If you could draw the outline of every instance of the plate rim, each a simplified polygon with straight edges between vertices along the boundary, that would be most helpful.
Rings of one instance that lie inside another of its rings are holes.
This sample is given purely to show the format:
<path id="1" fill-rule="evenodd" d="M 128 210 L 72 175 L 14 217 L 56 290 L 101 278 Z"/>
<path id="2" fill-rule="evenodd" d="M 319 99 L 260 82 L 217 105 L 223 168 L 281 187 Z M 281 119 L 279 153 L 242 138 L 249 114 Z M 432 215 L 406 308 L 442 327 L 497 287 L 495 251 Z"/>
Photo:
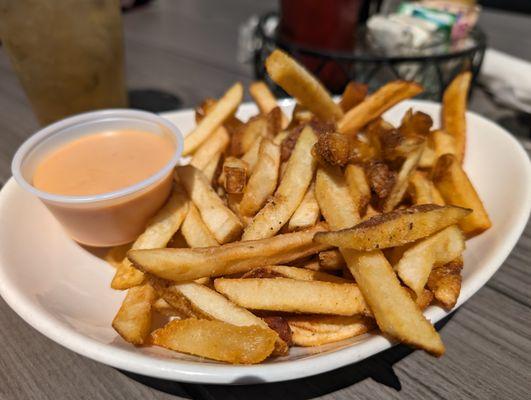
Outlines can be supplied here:
<path id="1" fill-rule="evenodd" d="M 397 343 L 379 335 L 373 335 L 369 346 L 350 345 L 324 354 L 314 354 L 299 359 L 246 366 L 208 363 L 168 358 L 156 358 L 148 354 L 136 353 L 120 348 L 112 347 L 97 340 L 84 335 L 52 317 L 44 310 L 35 307 L 31 298 L 9 285 L 9 281 L 4 272 L 7 267 L 0 259 L 0 294 L 9 306 L 14 311 L 27 323 L 39 332 L 62 346 L 91 359 L 114 367 L 147 376 L 176 381 L 193 383 L 228 384 L 252 384 L 284 381 L 312 376 L 352 364 L 392 347 Z M 470 283 L 464 288 L 454 309 L 448 312 L 439 307 L 431 306 L 425 312 L 425 316 L 435 323 L 453 312 L 481 288 L 501 266 L 517 243 L 527 223 L 531 209 L 531 184 L 527 184 L 526 196 L 527 201 L 522 204 L 515 214 L 518 218 L 501 248 L 493 255 L 492 259 L 478 275 L 470 279 Z M 528 156 L 519 142 L 506 130 L 492 121 L 474 112 L 466 111 L 483 122 L 494 125 L 510 143 L 514 150 L 514 156 L 528 162 L 524 175 L 531 183 L 531 167 Z M 6 199 L 18 188 L 12 176 L 0 191 L 0 219 L 3 214 Z M 440 107 L 440 103 L 421 100 L 407 100 L 412 107 L 427 105 Z M 193 111 L 193 109 L 185 109 L 160 114 L 165 117 Z M 295 102 L 291 99 L 283 99 L 278 101 L 281 106 L 289 106 Z M 241 103 L 244 108 L 251 109 L 255 108 L 254 102 Z"/>

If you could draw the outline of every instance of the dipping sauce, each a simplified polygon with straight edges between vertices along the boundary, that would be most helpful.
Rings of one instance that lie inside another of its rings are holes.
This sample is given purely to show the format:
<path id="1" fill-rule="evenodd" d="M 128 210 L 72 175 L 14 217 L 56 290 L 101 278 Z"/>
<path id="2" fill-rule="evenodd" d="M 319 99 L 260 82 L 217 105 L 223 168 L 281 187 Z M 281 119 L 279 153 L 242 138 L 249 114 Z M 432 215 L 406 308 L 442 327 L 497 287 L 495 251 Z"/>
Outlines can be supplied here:
<path id="1" fill-rule="evenodd" d="M 82 137 L 64 145 L 44 158 L 35 170 L 33 177 L 33 184 L 36 188 L 48 193 L 71 196 L 94 195 L 115 191 L 135 184 L 155 174 L 169 162 L 175 151 L 174 145 L 165 137 L 148 132 L 136 130 L 116 130 L 92 134 Z"/>

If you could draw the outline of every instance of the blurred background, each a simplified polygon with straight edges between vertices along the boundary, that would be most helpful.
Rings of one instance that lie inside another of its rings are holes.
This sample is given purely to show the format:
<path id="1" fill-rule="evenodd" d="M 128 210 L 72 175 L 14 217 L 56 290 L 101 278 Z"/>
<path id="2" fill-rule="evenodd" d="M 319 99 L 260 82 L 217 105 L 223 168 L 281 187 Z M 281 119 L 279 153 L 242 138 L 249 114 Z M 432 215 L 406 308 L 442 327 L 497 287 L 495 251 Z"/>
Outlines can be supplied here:
<path id="1" fill-rule="evenodd" d="M 471 69 L 476 80 L 470 107 L 488 114 L 517 134 L 528 137 L 531 108 L 531 89 L 522 84 L 520 77 L 531 71 L 531 38 L 526 29 L 530 23 L 531 1 L 423 0 L 419 1 L 377 0 L 228 0 L 221 2 L 202 0 L 99 0 L 50 2 L 43 0 L 0 0 L 0 109 L 4 109 L 5 118 L 24 124 L 24 132 L 30 132 L 37 126 L 33 114 L 43 125 L 68 115 L 91 109 L 128 106 L 159 111 L 195 106 L 205 97 L 220 95 L 232 81 L 239 80 L 246 84 L 255 79 L 268 80 L 263 68 L 263 59 L 277 46 L 291 53 L 320 78 L 333 93 L 340 94 L 350 79 L 368 83 L 372 89 L 390 80 L 399 78 L 418 81 L 425 86 L 424 98 L 439 100 L 445 87 L 457 73 L 464 69 Z M 284 93 L 269 82 L 280 97 Z M 54 22 L 54 30 L 49 29 L 50 21 Z"/>

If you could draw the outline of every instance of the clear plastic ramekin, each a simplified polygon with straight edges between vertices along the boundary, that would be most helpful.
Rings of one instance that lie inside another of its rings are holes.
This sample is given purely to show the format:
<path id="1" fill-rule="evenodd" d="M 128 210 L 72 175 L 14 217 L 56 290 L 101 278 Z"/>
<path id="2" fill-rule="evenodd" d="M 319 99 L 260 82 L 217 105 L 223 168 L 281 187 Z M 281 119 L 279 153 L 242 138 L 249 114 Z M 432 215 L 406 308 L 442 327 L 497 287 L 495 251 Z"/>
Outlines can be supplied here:
<path id="1" fill-rule="evenodd" d="M 85 245 L 98 247 L 115 246 L 133 241 L 143 230 L 147 221 L 163 204 L 169 195 L 172 184 L 172 172 L 181 157 L 183 146 L 183 136 L 176 126 L 167 120 L 155 114 L 143 111 L 122 109 L 113 109 L 84 113 L 64 119 L 42 129 L 25 141 L 15 154 L 12 163 L 12 173 L 16 181 L 22 188 L 38 197 L 58 220 L 73 239 Z M 114 191 L 96 195 L 68 196 L 54 194 L 41 191 L 32 185 L 33 177 L 36 168 L 46 155 L 66 143 L 86 135 L 106 131 L 120 129 L 140 130 L 169 138 L 175 150 L 171 160 L 160 170 L 148 178 L 133 185 Z"/>

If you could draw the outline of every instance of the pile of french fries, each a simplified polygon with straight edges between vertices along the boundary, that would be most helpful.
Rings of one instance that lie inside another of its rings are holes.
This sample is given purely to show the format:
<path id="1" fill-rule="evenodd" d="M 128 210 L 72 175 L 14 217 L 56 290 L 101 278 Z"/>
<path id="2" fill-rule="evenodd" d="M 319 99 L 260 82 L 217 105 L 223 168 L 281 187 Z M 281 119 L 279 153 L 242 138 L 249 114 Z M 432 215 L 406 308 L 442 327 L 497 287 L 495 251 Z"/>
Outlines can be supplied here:
<path id="1" fill-rule="evenodd" d="M 461 73 L 445 91 L 441 116 L 441 129 L 433 130 L 430 116 L 410 109 L 397 127 L 382 119 L 382 114 L 396 104 L 423 91 L 417 83 L 393 81 L 368 96 L 366 86 L 352 81 L 338 104 L 314 77 L 282 51 L 274 51 L 265 62 L 270 77 L 298 101 L 291 117 L 279 110 L 276 100 L 263 82 L 253 83 L 248 90 L 261 112 L 245 123 L 234 116 L 243 96 L 242 84 L 236 83 L 219 100 L 207 99 L 196 111 L 196 128 L 185 138 L 184 155 L 192 157 L 188 165 L 176 167 L 174 188 L 170 198 L 132 245 L 111 249 L 106 259 L 117 268 L 111 287 L 128 292 L 113 322 L 114 329 L 127 341 L 135 345 L 154 345 L 215 360 L 239 364 L 259 363 L 272 356 L 287 355 L 291 346 L 316 346 L 357 336 L 374 329 L 389 337 L 440 357 L 446 350 L 437 332 L 421 311 L 432 303 L 450 309 L 455 306 L 460 290 L 465 240 L 490 228 L 490 220 L 462 165 L 466 140 L 466 98 L 470 82 L 470 72 Z"/>

